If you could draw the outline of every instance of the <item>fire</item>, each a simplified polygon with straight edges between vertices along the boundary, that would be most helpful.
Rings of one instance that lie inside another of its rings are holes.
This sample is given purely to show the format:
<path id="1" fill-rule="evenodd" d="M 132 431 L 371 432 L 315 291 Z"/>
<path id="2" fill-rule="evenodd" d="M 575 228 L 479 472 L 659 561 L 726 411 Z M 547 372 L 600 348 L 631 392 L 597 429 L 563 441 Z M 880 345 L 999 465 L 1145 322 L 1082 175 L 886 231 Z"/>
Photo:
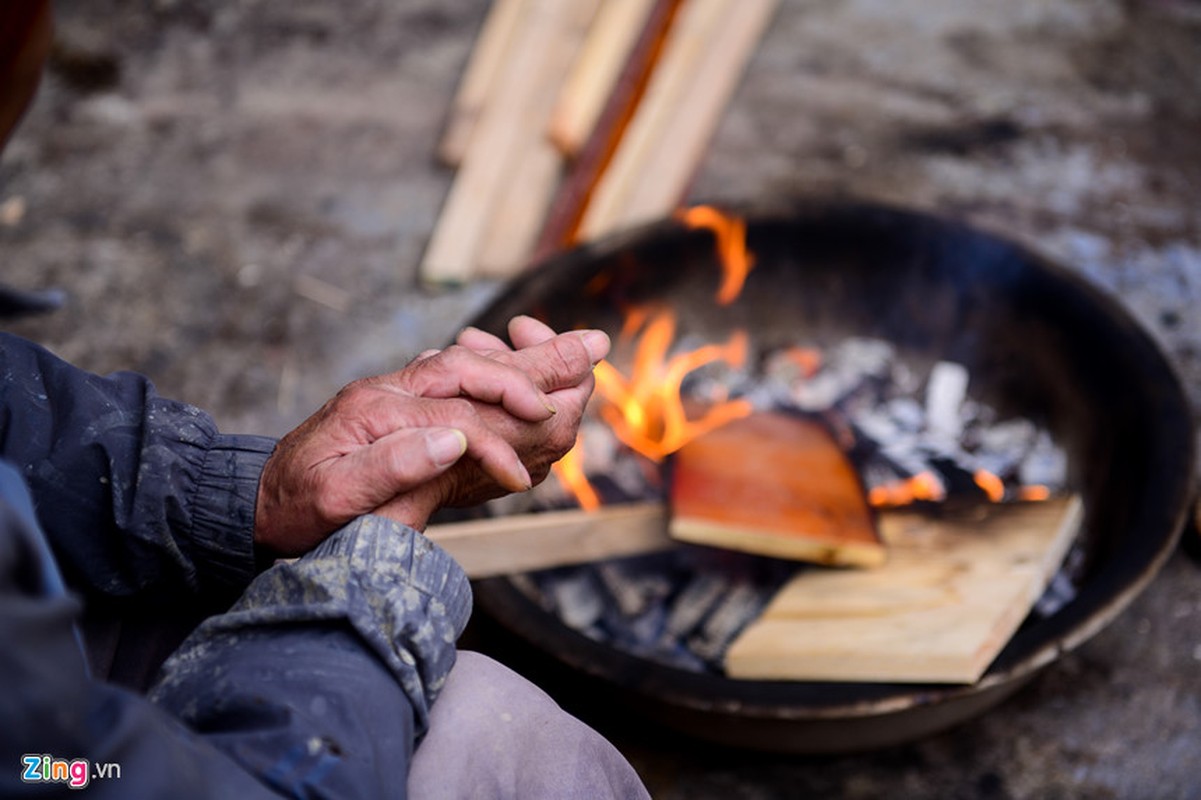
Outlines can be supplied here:
<path id="1" fill-rule="evenodd" d="M 807 378 L 813 377 L 821 367 L 823 362 L 823 356 L 819 350 L 807 347 L 789 347 L 784 354 L 785 358 L 799 369 L 801 375 Z"/>
<path id="2" fill-rule="evenodd" d="M 734 367 L 742 367 L 747 355 L 747 335 L 743 332 L 734 333 L 725 345 L 708 345 L 668 358 L 667 354 L 675 335 L 675 314 L 664 308 L 650 318 L 638 341 L 629 378 L 606 361 L 599 362 L 594 370 L 598 395 L 605 401 L 600 410 L 601 417 L 613 430 L 618 439 L 632 449 L 655 461 L 659 461 L 699 435 L 751 413 L 752 407 L 749 401 L 737 400 L 718 403 L 707 409 L 698 420 L 688 419 L 680 394 L 681 383 L 689 373 L 706 364 L 723 361 Z"/>
<path id="3" fill-rule="evenodd" d="M 694 419 L 690 419 L 679 390 L 687 374 L 707 364 L 723 361 L 736 368 L 744 365 L 749 347 L 745 332 L 734 333 L 725 344 L 711 344 L 668 358 L 676 330 L 676 316 L 670 309 L 644 306 L 630 310 L 623 323 L 621 338 L 628 339 L 640 331 L 629 377 L 605 360 L 595 366 L 596 392 L 602 403 L 599 414 L 622 443 L 656 463 L 698 436 L 753 412 L 750 401 L 740 400 L 717 402 Z M 698 206 L 680 211 L 677 216 L 687 227 L 711 229 L 717 240 L 717 252 L 722 268 L 722 281 L 714 297 L 719 305 L 728 305 L 738 298 L 755 260 L 746 245 L 746 222 L 708 206 Z M 560 483 L 575 495 L 582 508 L 597 508 L 600 501 L 585 476 L 578 444 L 554 469 Z"/>
<path id="4" fill-rule="evenodd" d="M 628 376 L 608 361 L 601 361 L 594 369 L 599 415 L 623 445 L 657 463 L 695 438 L 753 412 L 752 402 L 742 399 L 717 401 L 692 418 L 680 393 L 686 375 L 708 364 L 723 362 L 740 369 L 748 357 L 747 333 L 738 330 L 723 344 L 709 344 L 669 357 L 676 335 L 677 317 L 670 308 L 658 305 L 645 305 L 627 309 L 618 341 L 630 343 L 634 354 Z M 740 296 L 755 258 L 747 249 L 747 223 L 709 206 L 698 206 L 678 211 L 677 218 L 690 229 L 703 228 L 713 231 L 723 276 L 714 301 L 727 306 Z M 940 476 L 929 471 L 869 489 L 868 502 L 875 508 L 893 508 L 921 501 L 938 502 L 945 500 L 948 492 Z M 592 511 L 602 503 L 585 474 L 580 440 L 553 469 L 561 485 L 574 494 L 582 508 Z M 795 346 L 784 354 L 805 378 L 813 377 L 823 364 L 821 351 Z M 980 469 L 973 478 L 991 502 L 1002 502 L 1007 494 L 1004 482 L 997 476 Z M 1021 500 L 1045 500 L 1051 495 L 1047 487 L 1029 486 L 1017 488 L 1012 495 Z M 607 284 L 603 281 L 589 285 L 589 291 L 601 291 Z"/>
<path id="5" fill-rule="evenodd" d="M 689 228 L 706 228 L 712 231 L 717 239 L 717 250 L 723 269 L 723 281 L 716 294 L 718 305 L 729 305 L 740 295 L 746 278 L 754 264 L 754 257 L 746 247 L 746 223 L 743 219 L 726 215 L 712 206 L 696 206 L 679 212 L 677 216 Z"/>
<path id="6" fill-rule="evenodd" d="M 583 469 L 583 459 L 582 442 L 578 437 L 576 444 L 566 455 L 553 465 L 552 469 L 560 483 L 575 495 L 581 508 L 587 511 L 596 510 L 601 504 L 600 499 L 596 492 L 587 479 Z"/>
<path id="7" fill-rule="evenodd" d="M 723 361 L 736 369 L 744 365 L 748 354 L 748 338 L 744 331 L 735 332 L 725 344 L 712 344 L 667 357 L 676 333 L 676 316 L 669 308 L 653 310 L 642 308 L 630 312 L 622 335 L 633 337 L 640 328 L 628 377 L 606 360 L 595 365 L 596 395 L 602 402 L 599 413 L 618 439 L 628 447 L 657 463 L 698 436 L 751 413 L 753 408 L 749 401 L 741 399 L 719 402 L 708 407 L 696 418 L 690 418 L 681 395 L 681 385 L 688 374 L 707 364 Z M 553 467 L 557 478 L 577 499 L 582 508 L 593 511 L 601 501 L 583 473 L 581 445 L 577 439 L 577 445 Z"/>

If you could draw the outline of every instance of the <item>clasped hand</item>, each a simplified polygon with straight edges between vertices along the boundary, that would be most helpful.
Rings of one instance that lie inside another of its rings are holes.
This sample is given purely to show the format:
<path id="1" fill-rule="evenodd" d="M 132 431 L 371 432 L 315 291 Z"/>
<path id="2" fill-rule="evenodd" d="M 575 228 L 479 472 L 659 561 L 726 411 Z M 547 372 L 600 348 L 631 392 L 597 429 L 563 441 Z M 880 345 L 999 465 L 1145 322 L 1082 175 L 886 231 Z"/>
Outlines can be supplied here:
<path id="1" fill-rule="evenodd" d="M 307 552 L 337 528 L 364 513 L 381 514 L 420 530 L 438 507 L 473 505 L 509 492 L 525 491 L 545 478 L 551 465 L 571 448 L 593 385 L 592 366 L 607 355 L 610 341 L 602 331 L 582 331 L 560 334 L 530 317 L 517 317 L 508 324 L 512 348 L 499 338 L 469 327 L 449 349 L 424 353 L 397 372 L 353 382 L 278 443 L 261 476 L 256 509 L 255 544 L 274 555 L 291 556 Z"/>

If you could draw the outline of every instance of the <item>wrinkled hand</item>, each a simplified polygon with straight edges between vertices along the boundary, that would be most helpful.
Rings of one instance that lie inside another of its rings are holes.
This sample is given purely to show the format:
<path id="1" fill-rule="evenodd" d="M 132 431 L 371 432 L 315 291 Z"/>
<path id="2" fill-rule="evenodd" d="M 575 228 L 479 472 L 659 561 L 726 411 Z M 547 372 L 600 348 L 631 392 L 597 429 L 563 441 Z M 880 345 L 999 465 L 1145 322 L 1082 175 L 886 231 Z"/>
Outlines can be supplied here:
<path id="1" fill-rule="evenodd" d="M 516 368 L 528 375 L 538 387 L 546 391 L 546 397 L 556 411 L 553 417 L 543 420 L 533 420 L 509 413 L 498 405 L 473 402 L 476 413 L 489 429 L 498 434 L 515 449 L 533 486 L 545 479 L 553 463 L 561 458 L 574 444 L 579 425 L 594 385 L 591 367 L 607 354 L 610 343 L 606 335 L 597 331 L 558 335 L 546 325 L 529 317 L 517 317 L 508 324 L 509 335 L 516 349 L 512 349 L 500 338 L 473 328 L 464 329 L 455 344 L 482 356 Z M 506 493 L 507 489 L 498 485 L 478 464 L 466 458 L 445 474 L 377 509 L 376 513 L 403 521 L 413 515 L 408 509 L 415 505 L 419 508 L 475 505 Z M 579 345 L 582 341 L 586 345 L 588 368 L 582 372 L 574 371 L 580 363 Z"/>
<path id="2" fill-rule="evenodd" d="M 584 331 L 558 335 L 530 318 L 518 318 L 509 325 L 516 350 L 482 332 L 465 332 L 462 342 L 442 351 L 423 354 L 399 372 L 353 382 L 280 442 L 265 466 L 260 482 L 255 524 L 255 543 L 275 555 L 296 555 L 312 548 L 338 527 L 364 513 L 380 513 L 420 530 L 437 507 L 475 503 L 511 491 L 524 491 L 544 477 L 551 463 L 569 450 L 592 387 L 591 366 L 607 354 L 609 343 L 604 333 Z"/>

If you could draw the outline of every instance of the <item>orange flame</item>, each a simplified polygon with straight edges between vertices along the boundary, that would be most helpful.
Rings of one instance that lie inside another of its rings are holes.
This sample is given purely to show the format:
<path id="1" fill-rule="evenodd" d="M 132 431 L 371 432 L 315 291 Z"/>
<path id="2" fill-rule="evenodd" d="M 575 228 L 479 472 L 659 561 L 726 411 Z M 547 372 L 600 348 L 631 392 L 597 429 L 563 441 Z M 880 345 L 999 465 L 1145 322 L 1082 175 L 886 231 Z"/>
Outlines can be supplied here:
<path id="1" fill-rule="evenodd" d="M 605 360 L 594 367 L 598 396 L 605 402 L 599 413 L 620 441 L 632 449 L 657 462 L 696 437 L 752 412 L 752 405 L 748 400 L 722 401 L 711 406 L 697 419 L 689 419 L 679 391 L 686 374 L 708 363 L 722 360 L 737 368 L 745 362 L 748 346 L 745 332 L 734 333 L 725 345 L 709 345 L 666 359 L 675 334 L 676 317 L 669 309 L 654 310 L 646 306 L 631 309 L 624 322 L 620 337 L 631 338 L 637 330 L 643 330 L 637 344 L 629 379 Z M 743 219 L 729 216 L 712 207 L 698 206 L 678 212 L 679 219 L 690 228 L 706 228 L 714 232 L 724 277 L 715 298 L 719 305 L 729 305 L 739 296 L 755 260 L 746 248 L 746 223 Z M 555 468 L 556 477 L 575 495 L 583 508 L 595 508 L 600 502 L 583 472 L 578 444 Z"/>
<path id="2" fill-rule="evenodd" d="M 610 425 L 618 439 L 632 449 L 658 462 L 693 439 L 730 421 L 751 414 L 752 406 L 746 399 L 716 403 L 697 420 L 688 419 L 680 394 L 680 387 L 687 374 L 708 363 L 723 361 L 735 367 L 743 366 L 747 353 L 747 335 L 743 332 L 734 333 L 725 345 L 707 345 L 668 359 L 667 352 L 675 335 L 675 315 L 669 310 L 661 310 L 649 321 L 638 342 L 629 379 L 605 360 L 594 368 L 598 393 L 606 403 L 601 409 L 601 416 Z"/>
<path id="3" fill-rule="evenodd" d="M 746 222 L 741 218 L 729 216 L 710 206 L 697 206 L 678 212 L 678 218 L 689 228 L 707 228 L 713 232 L 717 240 L 717 251 L 723 267 L 723 281 L 716 294 L 716 300 L 719 305 L 729 305 L 740 295 L 747 275 L 754 265 L 754 258 L 746 246 Z"/>
<path id="4" fill-rule="evenodd" d="M 583 469 L 583 461 L 582 440 L 577 438 L 576 444 L 566 455 L 553 465 L 552 469 L 560 483 L 576 497 L 580 507 L 587 511 L 596 510 L 601 505 L 600 498 L 587 479 Z"/>

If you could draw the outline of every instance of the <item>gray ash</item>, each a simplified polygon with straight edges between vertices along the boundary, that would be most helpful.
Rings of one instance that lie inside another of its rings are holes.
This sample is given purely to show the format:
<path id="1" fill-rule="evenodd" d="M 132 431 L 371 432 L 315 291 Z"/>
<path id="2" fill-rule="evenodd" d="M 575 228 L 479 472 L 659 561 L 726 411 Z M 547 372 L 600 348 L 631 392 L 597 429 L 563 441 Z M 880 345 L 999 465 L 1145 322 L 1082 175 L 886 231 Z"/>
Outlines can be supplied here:
<path id="1" fill-rule="evenodd" d="M 1067 457 L 1044 428 L 1032 419 L 1007 417 L 970 394 L 970 374 L 964 366 L 942 360 L 919 370 L 899 357 L 891 343 L 852 337 L 814 356 L 816 350 L 789 346 L 761 352 L 750 370 L 710 365 L 689 375 L 681 390 L 686 399 L 702 402 L 744 397 L 760 410 L 781 410 L 819 417 L 845 447 L 868 490 L 882 492 L 919 475 L 932 476 L 942 496 L 919 502 L 935 514 L 943 507 L 990 501 L 976 477 L 982 470 L 999 479 L 1004 502 L 1022 499 L 1030 486 L 1044 487 L 1052 495 L 1067 490 Z M 741 631 L 759 616 L 781 586 L 799 571 L 818 567 L 689 544 L 662 553 L 531 573 L 514 579 L 524 592 L 574 630 L 634 655 L 684 669 L 720 673 L 725 650 Z M 589 414 L 581 428 L 585 473 L 605 504 L 666 499 L 671 464 L 658 465 L 626 448 L 598 417 Z M 1031 612 L 1033 617 L 1048 617 L 1074 598 L 1081 565 L 1077 546 Z M 557 481 L 549 480 L 532 492 L 496 505 L 495 514 L 571 507 L 575 501 Z"/>

